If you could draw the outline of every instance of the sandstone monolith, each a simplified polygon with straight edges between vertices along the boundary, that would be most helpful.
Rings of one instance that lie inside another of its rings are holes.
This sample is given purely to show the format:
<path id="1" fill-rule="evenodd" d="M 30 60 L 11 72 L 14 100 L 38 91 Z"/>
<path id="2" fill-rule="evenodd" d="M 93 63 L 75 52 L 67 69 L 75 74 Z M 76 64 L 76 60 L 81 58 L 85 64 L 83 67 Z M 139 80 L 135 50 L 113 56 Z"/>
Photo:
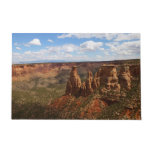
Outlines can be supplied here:
<path id="1" fill-rule="evenodd" d="M 80 76 L 78 74 L 77 70 L 77 66 L 73 66 L 70 74 L 70 77 L 67 83 L 66 90 L 66 94 L 69 95 L 79 96 L 80 95 L 81 81 Z"/>

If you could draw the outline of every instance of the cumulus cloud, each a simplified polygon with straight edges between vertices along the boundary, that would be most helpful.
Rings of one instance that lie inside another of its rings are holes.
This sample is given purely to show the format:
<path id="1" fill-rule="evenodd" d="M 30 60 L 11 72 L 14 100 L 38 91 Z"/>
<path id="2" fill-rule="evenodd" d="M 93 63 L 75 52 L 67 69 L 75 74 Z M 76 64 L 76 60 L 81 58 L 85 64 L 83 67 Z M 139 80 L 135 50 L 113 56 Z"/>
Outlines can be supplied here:
<path id="1" fill-rule="evenodd" d="M 53 46 L 47 47 L 47 49 L 49 52 L 53 52 L 57 53 L 65 51 L 63 52 L 72 52 L 77 50 L 78 48 L 78 46 L 71 44 L 64 44 L 66 45 L 57 46 Z"/>
<path id="2" fill-rule="evenodd" d="M 121 44 L 117 42 L 115 43 L 106 43 L 106 44 L 109 48 L 110 51 L 120 55 L 132 55 L 136 54 L 139 55 L 140 53 L 140 42 L 139 40 L 137 41 L 130 41 L 121 43 Z"/>
<path id="3" fill-rule="evenodd" d="M 20 47 L 16 47 L 17 50 L 21 50 L 21 48 Z"/>
<path id="4" fill-rule="evenodd" d="M 81 52 L 87 51 L 91 51 L 104 50 L 104 48 L 100 47 L 104 44 L 101 42 L 87 41 L 83 43 L 82 42 L 79 46 L 72 44 L 67 44 L 59 46 L 53 46 L 47 47 L 47 50 L 50 52 L 58 53 L 63 52 L 70 53 L 75 51 L 80 53 L 79 54 L 81 54 Z"/>
<path id="5" fill-rule="evenodd" d="M 89 41 L 85 41 L 87 42 L 84 42 L 79 45 L 70 44 L 66 44 L 58 46 L 51 46 L 45 47 L 47 48 L 42 50 L 36 51 L 30 51 L 30 50 L 23 53 L 17 54 L 13 54 L 13 56 L 14 60 L 18 60 L 19 62 L 28 61 L 45 60 L 62 60 L 79 61 L 86 61 L 99 60 L 99 57 L 96 58 L 92 56 L 88 57 L 87 53 L 85 52 L 94 52 L 98 50 L 104 50 L 104 48 L 102 48 L 103 43 L 101 42 Z M 75 55 L 71 54 L 74 53 Z"/>
<path id="6" fill-rule="evenodd" d="M 48 42 L 53 43 L 54 41 L 50 39 L 48 39 Z"/>
<path id="7" fill-rule="evenodd" d="M 17 53 L 13 52 L 13 63 L 18 63 L 34 61 L 35 62 L 41 60 L 57 60 L 72 61 L 87 61 L 92 59 L 90 58 L 86 55 L 79 55 L 73 56 L 72 54 L 68 53 L 62 53 L 59 55 L 50 53 L 45 50 L 41 50 L 39 51 L 27 51 L 23 53 Z"/>
<path id="8" fill-rule="evenodd" d="M 140 34 L 138 33 L 133 33 L 127 34 L 122 33 L 118 34 L 118 35 L 116 39 L 114 39 L 114 41 L 118 41 L 129 40 L 140 39 Z"/>
<path id="9" fill-rule="evenodd" d="M 41 46 L 41 43 L 39 39 L 36 38 L 34 39 L 29 42 L 23 45 L 26 46 L 28 47 L 32 45 Z"/>
<path id="10" fill-rule="evenodd" d="M 21 51 L 18 53 L 13 52 L 13 61 L 18 62 L 36 61 L 41 60 L 56 60 L 75 61 L 106 61 L 110 60 L 127 59 L 139 58 L 140 56 L 140 42 L 139 40 L 127 41 L 121 41 L 128 38 L 124 37 L 126 36 L 121 36 L 121 39 L 119 36 L 119 41 L 112 41 L 102 44 L 104 43 L 99 41 L 97 42 L 92 40 L 86 41 L 78 45 L 70 44 L 66 44 L 55 46 L 49 46 L 44 49 L 33 51 L 30 50 L 25 52 Z M 138 37 L 132 36 L 130 34 L 130 37 L 134 38 L 134 39 Z"/>
<path id="11" fill-rule="evenodd" d="M 87 41 L 81 44 L 80 45 L 80 50 L 83 51 L 93 51 L 100 50 L 102 45 L 104 44 L 101 42 Z"/>

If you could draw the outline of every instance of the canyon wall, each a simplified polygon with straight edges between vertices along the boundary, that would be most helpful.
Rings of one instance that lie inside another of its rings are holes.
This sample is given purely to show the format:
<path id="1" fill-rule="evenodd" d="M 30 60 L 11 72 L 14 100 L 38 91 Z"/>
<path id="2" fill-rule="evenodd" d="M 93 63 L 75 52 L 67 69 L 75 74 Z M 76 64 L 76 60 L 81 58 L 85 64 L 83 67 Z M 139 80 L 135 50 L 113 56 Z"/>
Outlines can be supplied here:
<path id="1" fill-rule="evenodd" d="M 20 81 L 27 79 L 32 76 L 35 75 L 41 74 L 45 77 L 54 77 L 58 75 L 58 73 L 64 70 L 70 71 L 73 66 L 80 66 L 82 71 L 98 68 L 101 64 L 100 62 L 83 62 L 79 62 L 77 63 L 47 63 L 29 64 L 24 64 L 12 65 L 12 80 L 15 81 Z"/>
<path id="2" fill-rule="evenodd" d="M 12 80 L 23 80 L 28 78 L 29 76 L 37 74 L 45 74 L 46 78 L 48 76 L 54 76 L 54 77 L 60 72 L 58 71 L 64 70 L 68 70 L 70 71 L 73 66 L 77 66 L 83 71 L 89 70 L 93 72 L 97 70 L 95 69 L 99 69 L 99 67 L 105 64 L 105 65 L 110 64 L 117 65 L 121 65 L 125 63 L 134 63 L 134 62 L 138 64 L 139 65 L 131 65 L 130 72 L 134 77 L 139 77 L 140 75 L 140 60 L 124 60 L 122 61 L 111 61 L 93 62 L 82 62 L 64 63 L 42 63 L 24 64 L 13 64 L 12 67 Z M 98 78 L 94 80 L 93 81 L 97 82 L 93 84 L 93 88 L 98 86 L 95 85 L 97 84 L 98 85 L 99 82 L 98 77 L 98 75 L 94 75 L 94 79 L 96 77 Z"/>

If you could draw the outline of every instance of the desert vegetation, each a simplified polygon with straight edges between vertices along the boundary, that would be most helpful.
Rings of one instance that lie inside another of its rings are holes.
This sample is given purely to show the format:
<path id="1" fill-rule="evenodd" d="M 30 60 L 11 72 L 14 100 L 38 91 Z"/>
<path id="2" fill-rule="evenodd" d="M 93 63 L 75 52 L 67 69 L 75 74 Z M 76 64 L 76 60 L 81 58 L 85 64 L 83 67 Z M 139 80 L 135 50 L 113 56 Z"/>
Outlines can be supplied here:
<path id="1" fill-rule="evenodd" d="M 100 62 L 68 63 L 53 63 L 22 65 L 13 65 L 12 70 L 12 119 L 107 119 L 105 120 L 114 119 L 141 119 L 141 111 L 140 88 L 140 60 L 128 60 L 126 61 Z M 117 79 L 111 80 L 109 78 L 111 84 L 115 83 L 116 88 L 119 93 L 116 93 L 115 89 L 111 89 L 107 91 L 106 84 L 98 86 L 94 84 L 93 90 L 89 89 L 90 83 L 93 84 L 93 79 L 96 83 L 99 77 L 95 77 L 96 74 L 102 66 L 110 65 L 112 64 L 117 70 Z M 77 91 L 70 92 L 67 88 L 67 83 L 70 77 L 70 73 L 73 66 L 77 66 L 77 72 L 80 78 L 82 83 L 85 82 L 82 90 L 82 85 L 78 85 L 77 94 L 72 94 Z M 129 64 L 130 70 L 130 83 L 131 87 L 128 89 L 123 88 L 122 85 L 120 85 L 121 89 L 118 88 L 121 83 L 119 78 L 121 71 L 121 66 Z M 88 76 L 88 70 L 93 74 L 89 74 L 89 79 Z"/>

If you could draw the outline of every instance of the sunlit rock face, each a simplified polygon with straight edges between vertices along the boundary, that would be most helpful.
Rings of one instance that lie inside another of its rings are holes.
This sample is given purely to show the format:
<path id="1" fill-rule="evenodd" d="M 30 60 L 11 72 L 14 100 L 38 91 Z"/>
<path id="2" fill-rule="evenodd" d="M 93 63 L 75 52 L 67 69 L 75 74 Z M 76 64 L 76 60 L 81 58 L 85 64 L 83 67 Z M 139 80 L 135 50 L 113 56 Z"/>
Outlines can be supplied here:
<path id="1" fill-rule="evenodd" d="M 138 73 L 139 71 L 138 66 L 137 68 L 133 67 L 129 67 L 128 65 L 115 65 L 111 64 L 109 65 L 102 65 L 97 72 L 93 75 L 91 71 L 89 69 L 88 74 L 88 75 L 85 81 L 81 83 L 81 80 L 79 75 L 77 71 L 77 67 L 75 66 L 73 66 L 70 74 L 70 77 L 67 83 L 66 90 L 66 95 L 81 96 L 88 96 L 96 92 L 97 91 L 98 92 L 105 97 L 107 97 L 106 101 L 107 100 L 115 100 L 119 98 L 120 96 L 120 91 L 123 90 L 130 90 L 131 88 L 131 81 L 133 76 Z M 132 68 L 132 72 L 134 75 L 132 76 L 131 75 L 130 68 Z M 133 69 L 134 69 L 135 72 L 133 73 Z"/>
<path id="2" fill-rule="evenodd" d="M 100 89 L 101 86 L 101 92 L 106 93 L 104 92 L 111 91 L 120 92 L 120 84 L 118 83 L 118 79 L 116 67 L 114 66 L 102 66 L 95 74 L 93 79 L 93 75 L 91 71 L 88 71 L 88 75 L 86 81 L 82 83 L 81 82 L 80 76 L 78 75 L 77 68 L 78 67 L 74 66 L 71 71 L 69 80 L 68 80 L 66 88 L 66 95 L 84 96 L 87 96 L 92 94 L 96 89 Z"/>
<path id="3" fill-rule="evenodd" d="M 131 76 L 129 68 L 129 66 L 121 66 L 120 70 L 119 81 L 121 88 L 124 89 L 130 90 L 131 88 Z"/>
<path id="4" fill-rule="evenodd" d="M 70 74 L 70 77 L 67 83 L 66 90 L 66 94 L 68 95 L 72 95 L 76 96 L 80 95 L 81 81 L 80 76 L 78 74 L 77 70 L 77 66 L 73 66 Z"/>
<path id="5" fill-rule="evenodd" d="M 120 90 L 120 84 L 118 83 L 118 79 L 116 67 L 111 65 L 109 66 L 105 66 L 101 67 L 100 72 L 100 85 L 104 90 L 107 89 L 105 90 L 115 91 L 119 92 Z"/>
<path id="6" fill-rule="evenodd" d="M 100 72 L 100 85 L 101 89 L 100 91 L 101 95 L 104 95 L 104 100 L 115 101 L 119 99 L 120 95 L 120 85 L 118 81 L 118 79 L 117 70 L 115 66 L 111 65 L 107 66 L 105 66 L 101 67 Z"/>
<path id="7" fill-rule="evenodd" d="M 86 95 L 89 95 L 93 93 L 92 83 L 93 77 L 93 75 L 91 71 L 88 71 L 88 76 L 86 82 Z"/>

